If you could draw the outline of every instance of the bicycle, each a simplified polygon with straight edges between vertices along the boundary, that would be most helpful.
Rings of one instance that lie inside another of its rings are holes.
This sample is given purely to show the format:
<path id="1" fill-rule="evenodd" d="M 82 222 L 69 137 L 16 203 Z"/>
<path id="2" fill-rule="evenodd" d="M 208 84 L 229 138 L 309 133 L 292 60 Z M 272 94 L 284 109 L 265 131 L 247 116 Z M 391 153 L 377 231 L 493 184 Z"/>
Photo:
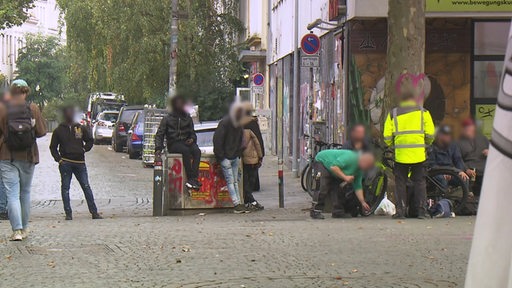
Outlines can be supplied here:
<path id="1" fill-rule="evenodd" d="M 312 163 L 317 153 L 324 150 L 333 149 L 341 149 L 343 145 L 335 143 L 329 143 L 313 138 L 314 147 L 310 150 L 308 146 L 308 153 L 312 153 L 310 159 L 304 168 L 301 173 L 301 183 L 302 189 L 306 192 L 312 197 L 313 197 L 315 191 L 319 189 L 319 185 L 318 181 L 312 181 L 312 180 L 316 174 L 313 167 Z M 307 135 L 303 135 L 307 139 L 311 136 Z"/>
<path id="2" fill-rule="evenodd" d="M 447 199 L 451 201 L 453 205 L 453 212 L 457 213 L 464 207 L 469 195 L 469 189 L 465 181 L 459 176 L 460 170 L 450 167 L 436 167 L 427 167 L 426 179 L 427 185 L 427 202 L 435 203 L 442 199 Z M 388 178 L 387 174 L 393 172 L 394 162 L 394 154 L 391 149 L 382 147 L 379 143 L 375 143 L 375 146 L 383 151 L 381 160 L 376 163 L 377 170 L 371 175 L 367 176 L 363 183 L 364 197 L 371 209 L 367 211 L 361 211 L 361 216 L 368 216 L 373 214 L 383 199 L 387 190 Z M 443 182 L 450 183 L 447 185 Z"/>

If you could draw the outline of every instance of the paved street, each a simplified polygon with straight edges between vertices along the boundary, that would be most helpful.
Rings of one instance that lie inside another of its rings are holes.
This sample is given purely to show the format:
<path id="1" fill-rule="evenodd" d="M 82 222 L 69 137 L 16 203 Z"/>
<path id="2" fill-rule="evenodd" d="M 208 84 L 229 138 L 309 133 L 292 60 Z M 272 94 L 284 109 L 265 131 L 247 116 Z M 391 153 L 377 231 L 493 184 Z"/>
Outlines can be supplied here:
<path id="1" fill-rule="evenodd" d="M 6 241 L 11 229 L 7 221 L 0 222 L 0 287 L 462 287 L 475 217 L 459 217 L 452 219 L 395 221 L 385 217 L 374 217 L 343 220 L 328 218 L 322 222 L 309 219 L 306 209 L 309 205 L 307 196 L 299 190 L 299 181 L 286 177 L 286 209 L 277 208 L 276 163 L 269 158 L 262 173 L 262 191 L 255 196 L 266 208 L 264 212 L 242 215 L 208 213 L 203 216 L 196 215 L 181 217 L 151 217 L 151 169 L 143 169 L 139 161 L 130 160 L 123 154 L 111 152 L 107 146 L 96 146 L 88 156 L 90 180 L 101 212 L 106 220 L 91 221 L 81 190 L 74 179 L 72 194 L 75 221 L 63 221 L 62 203 L 60 199 L 60 181 L 56 165 L 48 154 L 48 137 L 40 140 L 41 164 L 37 166 L 33 190 L 32 235 L 25 241 L 17 243 Z"/>

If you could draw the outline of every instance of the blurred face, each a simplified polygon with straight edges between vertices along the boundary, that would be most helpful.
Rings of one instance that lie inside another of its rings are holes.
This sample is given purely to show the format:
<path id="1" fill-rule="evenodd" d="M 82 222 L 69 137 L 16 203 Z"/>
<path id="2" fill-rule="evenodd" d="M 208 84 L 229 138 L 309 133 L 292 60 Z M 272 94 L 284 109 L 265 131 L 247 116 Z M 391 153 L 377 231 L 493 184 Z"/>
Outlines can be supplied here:
<path id="1" fill-rule="evenodd" d="M 351 140 L 357 142 L 363 141 L 365 136 L 365 127 L 361 125 L 357 125 L 359 126 L 354 127 L 351 133 Z"/>
<path id="2" fill-rule="evenodd" d="M 451 143 L 452 141 L 452 136 L 450 134 L 446 134 L 440 133 L 437 137 L 438 141 L 437 139 L 438 143 L 439 143 L 443 145 L 447 145 Z"/>
<path id="3" fill-rule="evenodd" d="M 73 108 L 65 108 L 63 112 L 64 120 L 69 123 L 70 123 L 74 122 L 75 116 L 75 109 Z"/>
<path id="4" fill-rule="evenodd" d="M 476 131 L 476 126 L 474 125 L 469 125 L 465 127 L 464 127 L 462 132 L 464 135 L 465 136 L 471 139 L 475 137 Z"/>
<path id="5" fill-rule="evenodd" d="M 6 103 L 10 101 L 12 98 L 12 96 L 9 91 L 5 91 L 2 97 L 2 102 Z"/>
<path id="6" fill-rule="evenodd" d="M 375 160 L 373 155 L 370 153 L 365 153 L 361 155 L 359 161 L 359 167 L 362 171 L 366 171 L 371 169 L 373 168 L 375 164 Z"/>

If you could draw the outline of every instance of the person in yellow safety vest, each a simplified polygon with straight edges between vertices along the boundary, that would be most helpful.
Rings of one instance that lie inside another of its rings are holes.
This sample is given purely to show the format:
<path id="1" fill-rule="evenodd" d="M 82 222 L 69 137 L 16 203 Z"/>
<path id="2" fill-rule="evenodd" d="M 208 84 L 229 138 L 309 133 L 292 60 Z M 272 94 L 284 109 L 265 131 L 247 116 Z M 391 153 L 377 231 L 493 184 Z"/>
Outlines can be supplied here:
<path id="1" fill-rule="evenodd" d="M 414 185 L 415 200 L 414 204 L 418 210 L 418 219 L 424 219 L 426 211 L 426 179 L 424 163 L 426 160 L 426 147 L 432 143 L 434 139 L 435 129 L 432 118 L 429 112 L 415 102 L 415 98 L 413 94 L 408 92 L 401 92 L 401 103 L 388 114 L 384 127 L 384 140 L 387 145 L 393 147 L 395 152 L 395 163 L 394 167 L 395 181 L 396 214 L 392 217 L 396 219 L 401 219 L 405 218 L 407 197 L 406 186 L 409 174 Z"/>

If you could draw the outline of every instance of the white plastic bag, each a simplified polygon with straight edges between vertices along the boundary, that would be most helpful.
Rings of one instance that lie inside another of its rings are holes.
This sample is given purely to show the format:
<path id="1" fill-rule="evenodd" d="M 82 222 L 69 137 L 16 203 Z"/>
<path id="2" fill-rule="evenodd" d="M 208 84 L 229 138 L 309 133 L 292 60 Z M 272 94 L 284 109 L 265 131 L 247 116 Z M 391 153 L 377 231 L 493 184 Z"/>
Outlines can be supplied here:
<path id="1" fill-rule="evenodd" d="M 387 198 L 387 193 L 384 198 L 381 202 L 377 208 L 374 213 L 376 215 L 387 216 L 391 216 L 395 214 L 396 212 L 396 208 L 394 204 Z"/>

